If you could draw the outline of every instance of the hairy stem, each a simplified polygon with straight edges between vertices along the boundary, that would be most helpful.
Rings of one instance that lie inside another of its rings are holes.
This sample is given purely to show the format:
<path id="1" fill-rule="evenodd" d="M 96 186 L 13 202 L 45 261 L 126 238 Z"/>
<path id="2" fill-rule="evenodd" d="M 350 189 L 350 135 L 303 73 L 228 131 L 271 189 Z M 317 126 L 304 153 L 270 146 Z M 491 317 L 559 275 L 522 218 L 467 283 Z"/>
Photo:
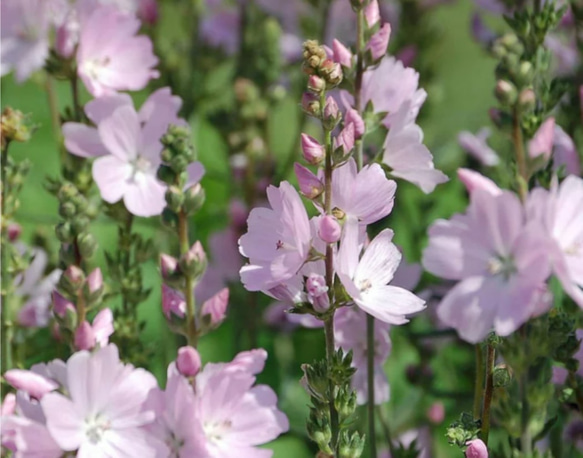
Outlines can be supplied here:
<path id="1" fill-rule="evenodd" d="M 476 344 L 475 347 L 476 369 L 475 383 L 474 388 L 474 393 L 473 416 L 475 420 L 481 417 L 481 407 L 483 395 L 484 387 L 484 362 L 482 349 L 480 344 Z"/>
<path id="2" fill-rule="evenodd" d="M 495 360 L 495 349 L 491 344 L 487 344 L 486 378 L 486 382 L 485 387 L 481 421 L 482 425 L 482 439 L 487 446 L 488 443 L 488 439 L 490 427 L 490 410 L 493 392 L 493 375 Z"/>
<path id="3" fill-rule="evenodd" d="M 196 327 L 196 310 L 194 298 L 194 284 L 192 276 L 186 274 L 185 283 L 184 294 L 186 302 L 187 336 L 188 345 L 196 348 L 198 340 L 198 333 Z M 181 210 L 178 215 L 178 232 L 180 247 L 180 254 L 183 255 L 188 252 L 190 245 L 188 231 L 188 219 L 186 213 Z"/>
<path id="4" fill-rule="evenodd" d="M 10 304 L 10 291 L 12 284 L 11 277 L 9 274 L 9 259 L 7 245 L 8 243 L 7 224 L 6 204 L 8 193 L 8 187 L 6 181 L 6 173 L 7 169 L 9 141 L 6 141 L 5 145 L 1 152 L 1 175 L 2 197 L 2 214 L 1 253 L 1 321 L 1 368 L 0 373 L 4 374 L 6 370 L 12 368 L 12 328 Z"/>

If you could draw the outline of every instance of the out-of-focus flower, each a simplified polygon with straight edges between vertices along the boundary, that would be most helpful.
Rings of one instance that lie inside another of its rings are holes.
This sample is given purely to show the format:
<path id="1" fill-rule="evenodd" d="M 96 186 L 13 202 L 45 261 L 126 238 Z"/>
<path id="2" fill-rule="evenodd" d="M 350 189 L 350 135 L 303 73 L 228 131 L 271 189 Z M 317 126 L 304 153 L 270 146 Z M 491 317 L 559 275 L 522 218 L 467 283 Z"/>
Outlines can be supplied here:
<path id="1" fill-rule="evenodd" d="M 384 23 L 381 27 L 370 39 L 366 46 L 366 50 L 370 51 L 373 60 L 375 61 L 383 57 L 386 53 L 390 37 L 391 31 L 391 27 L 389 23 Z"/>
<path id="2" fill-rule="evenodd" d="M 344 308 L 338 309 L 334 317 L 335 334 L 335 346 L 342 348 L 346 352 L 353 351 L 352 367 L 358 369 L 352 378 L 352 385 L 357 394 L 357 403 L 363 405 L 367 403 L 368 395 L 368 388 L 367 379 L 368 375 L 367 362 L 367 346 L 366 313 L 356 307 L 350 308 Z M 391 345 L 389 334 L 390 326 L 380 321 L 375 321 L 374 328 L 374 374 L 375 404 L 381 404 L 389 400 L 390 392 L 388 380 L 383 368 L 384 364 L 390 353 Z"/>
<path id="3" fill-rule="evenodd" d="M 487 447 L 484 442 L 480 439 L 475 439 L 467 443 L 467 448 L 465 452 L 466 458 L 488 458 L 488 452 Z"/>
<path id="4" fill-rule="evenodd" d="M 89 350 L 98 345 L 102 348 L 108 345 L 109 337 L 114 333 L 113 320 L 113 314 L 109 308 L 105 308 L 96 315 L 91 326 L 86 320 L 79 326 L 75 333 L 75 345 L 78 350 Z"/>
<path id="5" fill-rule="evenodd" d="M 533 137 L 528 143 L 528 150 L 530 158 L 534 158 L 542 155 L 546 160 L 550 159 L 553 147 L 555 124 L 555 119 L 551 117 L 543 122 Z"/>
<path id="6" fill-rule="evenodd" d="M 459 180 L 463 183 L 470 194 L 479 189 L 486 191 L 493 195 L 498 195 L 502 194 L 502 190 L 490 179 L 471 169 L 460 168 L 457 173 Z"/>
<path id="7" fill-rule="evenodd" d="M 169 88 L 162 88 L 153 93 L 137 113 L 130 97 L 122 94 L 94 99 L 86 105 L 85 110 L 88 117 L 98 127 L 94 128 L 80 123 L 66 123 L 63 127 L 66 148 L 73 154 L 83 157 L 98 157 L 93 164 L 93 176 L 98 186 L 103 199 L 107 202 L 114 203 L 122 199 L 128 210 L 135 215 L 145 217 L 160 214 L 165 205 L 165 186 L 156 179 L 156 172 L 161 162 L 160 155 L 162 148 L 160 140 L 170 124 L 184 124 L 177 116 L 181 103 L 179 98 L 171 95 Z"/>
<path id="8" fill-rule="evenodd" d="M 49 29 L 50 25 L 49 2 L 45 0 L 3 0 L 0 6 L 1 22 L 1 34 L 2 47 L 0 53 L 0 74 L 5 75 L 14 69 L 16 80 L 23 83 L 33 72 L 43 67 L 49 51 Z"/>
<path id="9" fill-rule="evenodd" d="M 516 195 L 507 191 L 497 194 L 481 189 L 475 189 L 470 196 L 470 204 L 465 214 L 454 215 L 449 221 L 438 220 L 429 228 L 429 244 L 423 254 L 423 264 L 426 270 L 443 278 L 460 281 L 446 295 L 438 307 L 438 316 L 443 322 L 456 329 L 461 338 L 472 343 L 481 342 L 493 328 L 499 336 L 508 336 L 533 316 L 541 313 L 541 292 L 550 273 L 548 262 L 548 244 L 539 223 L 527 224 L 524 209 Z"/>
<path id="10" fill-rule="evenodd" d="M 279 188 L 271 186 L 267 189 L 267 195 L 271 208 L 256 208 L 251 211 L 248 221 L 248 232 L 240 238 L 239 243 L 241 254 L 249 258 L 249 264 L 242 267 L 240 272 L 242 282 L 249 291 L 267 290 L 288 279 L 295 275 L 306 260 L 310 249 L 311 235 L 310 226 L 306 210 L 297 192 L 289 183 L 284 181 Z"/>
<path id="11" fill-rule="evenodd" d="M 487 141 L 491 134 L 491 130 L 485 127 L 479 130 L 475 135 L 467 131 L 460 132 L 458 136 L 458 143 L 465 151 L 486 166 L 494 166 L 499 164 L 500 160 L 498 154 L 488 146 Z"/>
<path id="12" fill-rule="evenodd" d="M 191 377 L 196 375 L 199 371 L 201 367 L 201 361 L 200 356 L 198 352 L 195 348 L 189 346 L 185 346 L 178 349 L 178 353 L 176 361 L 176 367 L 179 372 L 183 375 L 187 377 Z"/>
<path id="13" fill-rule="evenodd" d="M 238 9 L 235 5 L 228 5 L 220 0 L 206 0 L 207 11 L 203 16 L 201 23 L 200 31 L 202 39 L 210 45 L 224 50 L 227 54 L 231 55 L 235 53 L 239 45 L 241 20 Z"/>

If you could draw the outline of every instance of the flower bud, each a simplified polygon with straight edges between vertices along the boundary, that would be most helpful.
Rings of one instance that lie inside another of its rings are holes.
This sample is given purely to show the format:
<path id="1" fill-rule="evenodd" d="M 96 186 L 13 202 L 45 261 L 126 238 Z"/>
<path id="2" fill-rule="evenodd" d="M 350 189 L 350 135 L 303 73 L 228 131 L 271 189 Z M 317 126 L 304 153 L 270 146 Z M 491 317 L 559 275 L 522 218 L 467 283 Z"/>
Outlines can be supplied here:
<path id="1" fill-rule="evenodd" d="M 516 74 L 517 84 L 524 86 L 531 84 L 534 78 L 535 74 L 535 70 L 532 64 L 528 61 L 524 61 L 520 63 L 517 75 Z"/>
<path id="2" fill-rule="evenodd" d="M 554 137 L 555 133 L 555 119 L 550 117 L 541 124 L 534 136 L 528 143 L 528 152 L 530 157 L 534 158 L 539 156 L 543 156 L 546 162 L 550 159 L 553 148 Z"/>
<path id="3" fill-rule="evenodd" d="M 170 186 L 165 193 L 165 200 L 168 207 L 173 211 L 178 213 L 181 209 L 182 205 L 184 201 L 184 196 L 182 190 L 176 186 Z"/>
<path id="4" fill-rule="evenodd" d="M 500 103 L 504 106 L 510 106 L 514 104 L 517 98 L 517 94 L 515 86 L 510 82 L 503 80 L 499 80 L 496 85 L 495 94 Z"/>
<path id="5" fill-rule="evenodd" d="M 536 96 L 534 92 L 530 87 L 521 91 L 519 95 L 518 100 L 520 108 L 523 112 L 529 112 L 535 109 L 536 103 Z"/>
<path id="6" fill-rule="evenodd" d="M 17 110 L 14 110 L 10 107 L 6 107 L 2 113 L 0 121 L 0 135 L 2 148 L 4 148 L 5 143 L 8 141 L 14 141 L 25 142 L 29 140 L 33 130 L 29 123 L 28 118 L 21 112 Z"/>
<path id="7" fill-rule="evenodd" d="M 178 223 L 178 215 L 173 211 L 169 208 L 165 207 L 163 211 L 161 216 L 162 224 L 167 227 L 173 229 L 177 227 Z"/>
<path id="8" fill-rule="evenodd" d="M 193 278 L 198 278 L 203 274 L 206 268 L 207 262 L 206 254 L 199 240 L 192 245 L 192 246 L 186 253 L 182 255 L 179 261 L 179 265 L 181 270 L 184 274 Z"/>
<path id="9" fill-rule="evenodd" d="M 310 116 L 319 117 L 321 112 L 321 108 L 320 104 L 319 99 L 315 94 L 309 92 L 305 92 L 302 96 L 301 106 L 304 111 Z"/>
<path id="10" fill-rule="evenodd" d="M 366 51 L 370 51 L 372 58 L 373 62 L 375 62 L 383 57 L 386 53 L 390 37 L 391 31 L 391 27 L 389 23 L 384 23 L 381 27 L 376 33 L 372 35 L 366 47 Z"/>
<path id="11" fill-rule="evenodd" d="M 355 142 L 355 131 L 354 124 L 347 124 L 334 140 L 335 149 L 342 148 L 342 154 L 345 155 L 349 153 L 353 149 Z"/>
<path id="12" fill-rule="evenodd" d="M 161 164 L 157 171 L 157 177 L 160 181 L 169 185 L 175 182 L 177 175 L 172 169 L 172 168 L 167 165 Z M 171 150 L 166 149 L 162 151 L 162 155 L 170 161 L 173 156 Z"/>
<path id="13" fill-rule="evenodd" d="M 430 422 L 436 425 L 442 423 L 445 417 L 445 410 L 444 406 L 442 402 L 434 402 L 427 411 L 427 417 Z"/>
<path id="14" fill-rule="evenodd" d="M 206 197 L 205 191 L 200 184 L 201 183 L 197 183 L 187 189 L 184 194 L 184 199 L 183 208 L 187 215 L 195 214 L 203 205 L 205 201 Z"/>
<path id="15" fill-rule="evenodd" d="M 157 4 L 156 0 L 140 0 L 138 7 L 138 15 L 141 20 L 146 24 L 153 25 L 157 22 L 158 18 L 158 11 Z"/>
<path id="16" fill-rule="evenodd" d="M 77 236 L 77 243 L 80 255 L 84 258 L 91 258 L 95 253 L 98 247 L 97 242 L 92 234 L 88 233 L 83 233 Z"/>
<path id="17" fill-rule="evenodd" d="M 200 356 L 197 350 L 190 346 L 185 346 L 178 349 L 178 354 L 176 360 L 176 366 L 178 370 L 183 376 L 187 377 L 191 377 L 196 376 L 200 369 L 202 364 Z"/>
<path id="18" fill-rule="evenodd" d="M 327 59 L 320 65 L 319 69 L 320 73 L 323 77 L 327 83 L 327 87 L 332 87 L 336 86 L 342 82 L 343 76 L 342 68 L 340 64 L 335 62 L 331 59 Z"/>
<path id="19" fill-rule="evenodd" d="M 324 109 L 323 120 L 324 128 L 330 131 L 334 129 L 340 120 L 342 116 L 339 109 L 337 104 L 334 98 L 329 95 L 326 100 L 326 104 Z"/>
<path id="20" fill-rule="evenodd" d="M 4 373 L 4 379 L 12 386 L 18 390 L 28 393 L 30 397 L 40 400 L 46 394 L 59 388 L 58 383 L 39 374 L 28 370 L 12 369 Z"/>
<path id="21" fill-rule="evenodd" d="M 76 13 L 72 11 L 61 26 L 57 28 L 55 40 L 55 50 L 58 55 L 66 59 L 70 58 L 72 56 L 79 39 L 80 24 L 76 17 L 70 17 Z"/>
<path id="22" fill-rule="evenodd" d="M 22 232 L 22 228 L 19 224 L 15 223 L 10 223 L 7 228 L 7 232 L 9 241 L 11 242 L 15 242 L 20 236 Z"/>
<path id="23" fill-rule="evenodd" d="M 365 7 L 364 14 L 368 27 L 370 28 L 377 24 L 380 20 L 380 11 L 379 6 L 377 0 L 371 0 L 369 4 Z"/>
<path id="24" fill-rule="evenodd" d="M 306 280 L 306 290 L 308 294 L 308 297 L 314 308 L 317 312 L 324 313 L 329 307 L 328 288 L 324 276 L 313 273 L 308 276 Z"/>
<path id="25" fill-rule="evenodd" d="M 13 393 L 7 393 L 5 396 L 0 408 L 0 417 L 8 416 L 14 414 L 16 406 L 16 395 Z"/>
<path id="26" fill-rule="evenodd" d="M 468 446 L 465 452 L 466 458 L 488 458 L 488 452 L 487 447 L 483 441 L 479 439 L 475 439 L 467 443 Z"/>
<path id="27" fill-rule="evenodd" d="M 173 315 L 179 318 L 184 318 L 186 311 L 186 303 L 183 295 L 179 292 L 163 284 L 162 289 L 162 306 L 163 312 L 167 319 L 171 320 Z"/>
<path id="28" fill-rule="evenodd" d="M 93 348 L 96 344 L 96 340 L 95 335 L 93 329 L 87 321 L 83 321 L 78 327 L 75 332 L 74 341 L 75 348 L 79 350 L 89 350 Z"/>
<path id="29" fill-rule="evenodd" d="M 226 317 L 226 311 L 228 304 L 229 296 L 229 292 L 228 288 L 224 288 L 205 302 L 204 303 L 201 309 L 201 314 L 209 320 L 208 324 L 212 328 L 218 327 Z"/>
<path id="30" fill-rule="evenodd" d="M 343 66 L 348 68 L 352 68 L 352 54 L 350 50 L 346 46 L 336 39 L 334 39 L 333 44 L 333 60 Z"/>
<path id="31" fill-rule="evenodd" d="M 102 273 L 99 267 L 93 270 L 87 277 L 86 283 L 88 288 L 89 293 L 93 294 L 103 289 L 103 278 Z"/>
<path id="32" fill-rule="evenodd" d="M 178 263 L 177 259 L 164 253 L 160 255 L 160 265 L 162 277 L 164 280 L 175 274 L 178 269 Z"/>
<path id="33" fill-rule="evenodd" d="M 71 296 L 76 296 L 79 290 L 83 285 L 85 281 L 85 276 L 82 270 L 78 266 L 74 265 L 70 265 L 65 271 L 61 277 L 59 281 L 59 286 L 67 293 Z"/>
<path id="34" fill-rule="evenodd" d="M 310 164 L 317 165 L 321 163 L 325 157 L 325 150 L 324 146 L 320 144 L 317 140 L 307 134 L 301 133 L 301 145 L 304 159 Z"/>
<path id="35" fill-rule="evenodd" d="M 346 112 L 345 116 L 344 125 L 353 124 L 354 126 L 355 139 L 360 139 L 365 132 L 366 128 L 364 121 L 356 109 L 351 108 Z"/>
<path id="36" fill-rule="evenodd" d="M 325 80 L 320 77 L 316 75 L 311 75 L 308 79 L 308 89 L 312 92 L 316 94 L 319 94 L 326 89 L 326 84 Z"/>
<path id="37" fill-rule="evenodd" d="M 324 185 L 318 177 L 305 167 L 297 163 L 294 166 L 294 167 L 298 182 L 301 193 L 306 197 L 310 199 L 314 199 L 320 195 L 321 195 L 324 190 Z"/>
<path id="38" fill-rule="evenodd" d="M 340 238 L 342 230 L 341 226 L 338 222 L 332 215 L 326 215 L 321 217 L 319 221 L 318 235 L 324 242 L 329 243 L 333 243 L 337 242 Z"/>

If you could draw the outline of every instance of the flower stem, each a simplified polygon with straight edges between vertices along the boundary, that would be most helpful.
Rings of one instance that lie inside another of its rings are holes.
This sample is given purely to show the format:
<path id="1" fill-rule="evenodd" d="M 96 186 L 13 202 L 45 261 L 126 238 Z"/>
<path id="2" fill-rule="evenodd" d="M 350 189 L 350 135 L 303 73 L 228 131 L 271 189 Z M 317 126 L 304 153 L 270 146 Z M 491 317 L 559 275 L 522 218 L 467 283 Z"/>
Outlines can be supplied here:
<path id="1" fill-rule="evenodd" d="M 495 360 L 495 349 L 491 344 L 487 344 L 486 378 L 486 381 L 483 404 L 481 421 L 482 425 L 482 439 L 487 446 L 488 443 L 488 439 L 490 427 L 490 410 L 493 392 L 493 376 Z"/>
<path id="2" fill-rule="evenodd" d="M 187 339 L 188 345 L 196 348 L 198 340 L 198 333 L 196 327 L 196 320 L 195 315 L 196 311 L 194 297 L 194 284 L 193 279 L 190 275 L 186 275 L 185 282 L 184 294 L 186 302 L 187 332 Z M 188 231 L 188 219 L 186 214 L 182 209 L 178 214 L 178 232 L 180 247 L 180 254 L 183 255 L 188 252 L 190 245 Z"/>
<path id="3" fill-rule="evenodd" d="M 525 201 L 527 193 L 528 173 L 525 150 L 524 145 L 524 141 L 520 124 L 520 112 L 518 107 L 515 107 L 513 115 L 513 121 L 512 138 L 514 145 L 517 164 L 517 170 L 519 178 L 518 183 L 518 190 L 521 200 Z"/>
<path id="4" fill-rule="evenodd" d="M 484 365 L 483 354 L 482 349 L 480 344 L 476 344 L 475 347 L 476 369 L 476 373 L 474 390 L 474 396 L 473 413 L 474 419 L 480 418 L 481 414 L 481 406 L 484 388 Z"/>
<path id="5" fill-rule="evenodd" d="M 12 282 L 8 267 L 9 261 L 9 253 L 7 248 L 8 240 L 7 228 L 8 226 L 6 211 L 6 205 L 8 194 L 8 187 L 6 181 L 6 176 L 8 157 L 8 149 L 10 141 L 6 141 L 5 145 L 1 152 L 1 175 L 2 197 L 2 214 L 1 253 L 1 340 L 1 366 L 0 373 L 2 374 L 7 370 L 12 368 L 12 333 L 11 310 L 10 303 Z"/>
<path id="6" fill-rule="evenodd" d="M 73 108 L 75 117 L 75 121 L 80 122 L 82 117 L 81 114 L 81 108 L 79 96 L 78 77 L 75 69 L 71 77 L 71 88 Z"/>
<path id="7" fill-rule="evenodd" d="M 378 405 L 378 417 L 381 423 L 382 427 L 388 446 L 391 457 L 397 457 L 397 452 L 393 442 L 389 424 L 387 420 L 384 415 L 382 408 Z"/>
<path id="8" fill-rule="evenodd" d="M 329 385 L 330 394 L 329 401 L 330 421 L 332 436 L 331 445 L 335 453 L 337 447 L 339 431 L 339 417 L 334 404 L 335 386 L 330 378 Z M 326 356 L 330 366 L 335 351 L 334 338 L 334 327 L 333 316 L 331 316 L 326 319 L 324 323 L 326 346 Z"/>
<path id="9" fill-rule="evenodd" d="M 375 342 L 374 341 L 374 317 L 367 314 L 367 379 L 368 397 L 367 401 L 369 442 L 370 458 L 376 458 L 377 454 L 376 445 L 375 416 L 375 396 L 374 373 Z"/>

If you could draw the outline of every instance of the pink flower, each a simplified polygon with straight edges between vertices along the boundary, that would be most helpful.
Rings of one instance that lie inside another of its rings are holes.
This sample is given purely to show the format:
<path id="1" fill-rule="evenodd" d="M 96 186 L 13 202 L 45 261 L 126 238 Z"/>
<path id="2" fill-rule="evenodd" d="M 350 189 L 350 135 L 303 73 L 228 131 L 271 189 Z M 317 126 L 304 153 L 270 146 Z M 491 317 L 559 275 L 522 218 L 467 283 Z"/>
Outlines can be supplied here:
<path id="1" fill-rule="evenodd" d="M 550 273 L 548 262 L 548 244 L 539 223 L 527 224 L 523 207 L 515 194 L 505 191 L 497 195 L 481 189 L 475 189 L 470 196 L 470 206 L 464 215 L 454 215 L 450 221 L 438 220 L 429 228 L 429 244 L 423 254 L 423 264 L 426 270 L 443 278 L 460 281 L 446 295 L 440 304 L 437 311 L 439 318 L 448 325 L 456 329 L 461 338 L 474 344 L 485 338 L 492 328 L 502 337 L 512 333 L 531 317 L 541 313 L 541 292 Z M 550 305 L 544 301 L 545 308 Z"/>
<path id="2" fill-rule="evenodd" d="M 487 141 L 488 137 L 492 134 L 490 128 L 481 128 L 475 135 L 467 131 L 460 132 L 458 136 L 458 143 L 465 151 L 486 166 L 494 166 L 499 164 L 500 160 L 498 154 L 488 146 Z"/>
<path id="3" fill-rule="evenodd" d="M 327 243 L 334 243 L 338 241 L 341 235 L 342 229 L 336 218 L 330 215 L 324 215 L 320 220 L 318 234 L 323 241 Z"/>
<path id="4" fill-rule="evenodd" d="M 17 369 L 11 369 L 4 373 L 5 380 L 12 386 L 18 390 L 26 392 L 30 397 L 38 400 L 42 399 L 44 395 L 58 388 L 59 384 L 52 380 L 32 371 Z"/>
<path id="5" fill-rule="evenodd" d="M 434 167 L 433 160 L 431 153 L 423 143 L 423 132 L 418 126 L 410 121 L 411 115 L 410 102 L 405 102 L 391 120 L 391 126 L 384 143 L 384 149 L 383 162 L 391 168 L 391 175 L 413 183 L 426 193 L 432 192 L 437 185 L 448 181 L 447 176 Z"/>
<path id="6" fill-rule="evenodd" d="M 201 314 L 203 317 L 208 316 L 210 319 L 210 325 L 215 328 L 223 322 L 226 316 L 226 311 L 229 299 L 229 289 L 224 288 L 204 302 L 201 309 Z"/>
<path id="7" fill-rule="evenodd" d="M 157 64 L 158 60 L 153 54 L 152 43 L 147 36 L 135 36 L 141 24 L 138 19 L 130 15 L 124 14 L 115 8 L 105 6 L 94 9 L 90 14 L 80 14 L 80 29 L 79 42 L 76 57 L 78 65 L 78 73 L 90 93 L 96 97 L 113 94 L 118 91 L 143 89 L 152 78 L 156 78 L 160 74 L 152 68 Z M 103 33 L 109 30 L 115 33 Z"/>
<path id="8" fill-rule="evenodd" d="M 387 179 L 380 165 L 376 164 L 367 165 L 358 172 L 355 160 L 351 158 L 347 163 L 335 169 L 332 176 L 332 208 L 337 208 L 346 214 L 348 219 L 355 219 L 364 224 L 371 224 L 383 218 L 389 214 L 393 207 L 396 184 L 393 180 Z"/>
<path id="9" fill-rule="evenodd" d="M 96 315 L 91 326 L 86 320 L 79 326 L 75 333 L 75 345 L 78 350 L 89 350 L 98 345 L 102 348 L 108 344 L 108 339 L 114 333 L 113 320 L 113 314 L 109 308 L 105 308 Z"/>
<path id="10" fill-rule="evenodd" d="M 86 115 L 98 127 L 94 128 L 78 123 L 66 123 L 63 127 L 66 148 L 73 154 L 83 157 L 98 157 L 93 164 L 93 176 L 104 200 L 109 203 L 114 203 L 122 199 L 128 210 L 135 215 L 146 217 L 160 214 L 165 205 L 165 186 L 156 179 L 156 172 L 161 161 L 160 156 L 162 148 L 160 139 L 170 124 L 180 124 L 184 122 L 176 117 L 181 104 L 179 97 L 173 97 L 167 87 L 153 93 L 142 106 L 139 112 L 135 110 L 130 97 L 125 94 L 116 95 L 92 100 L 85 107 Z"/>
<path id="11" fill-rule="evenodd" d="M 389 23 L 384 23 L 381 27 L 370 39 L 366 46 L 366 50 L 370 51 L 373 60 L 375 61 L 383 57 L 386 53 L 390 37 L 391 31 L 391 27 Z"/>
<path id="12" fill-rule="evenodd" d="M 345 116 L 345 125 L 354 124 L 354 134 L 356 139 L 360 138 L 364 135 L 366 128 L 365 123 L 358 111 L 352 108 L 347 109 Z"/>
<path id="13" fill-rule="evenodd" d="M 357 369 L 352 379 L 352 385 L 357 394 L 357 404 L 362 405 L 367 404 L 368 396 L 367 346 L 366 315 L 361 309 L 344 307 L 338 310 L 334 317 L 334 324 L 335 330 L 334 334 L 336 347 L 340 347 L 346 352 L 352 350 L 353 354 L 352 367 Z M 375 365 L 374 372 L 375 404 L 379 405 L 388 401 L 390 393 L 388 380 L 383 368 L 391 349 L 391 341 L 389 335 L 390 325 L 379 321 L 375 321 L 374 336 L 375 347 L 374 356 Z"/>
<path id="14" fill-rule="evenodd" d="M 352 54 L 350 50 L 342 43 L 338 40 L 334 38 L 333 45 L 333 58 L 335 62 L 339 63 L 343 66 L 348 68 L 352 68 Z"/>
<path id="15" fill-rule="evenodd" d="M 470 169 L 460 168 L 457 172 L 459 180 L 463 183 L 470 194 L 476 190 L 479 189 L 486 191 L 493 195 L 498 195 L 502 194 L 502 190 L 490 179 Z"/>
<path id="16" fill-rule="evenodd" d="M 392 242 L 393 232 L 386 228 L 370 242 L 359 262 L 356 237 L 344 234 L 336 261 L 337 274 L 346 290 L 352 298 L 356 305 L 382 322 L 392 324 L 402 324 L 408 322 L 406 315 L 418 312 L 424 309 L 424 301 L 419 298 L 412 293 L 399 287 L 389 285 L 401 260 L 401 254 Z"/>
<path id="17" fill-rule="evenodd" d="M 304 159 L 310 164 L 317 165 L 322 162 L 325 157 L 325 150 L 323 145 L 319 143 L 316 139 L 306 134 L 302 133 L 301 136 L 301 145 Z"/>
<path id="18" fill-rule="evenodd" d="M 201 367 L 201 361 L 200 356 L 198 352 L 195 348 L 189 346 L 185 346 L 178 349 L 178 353 L 176 361 L 176 367 L 181 374 L 187 377 L 195 376 L 199 371 Z"/>
<path id="19" fill-rule="evenodd" d="M 551 117 L 544 121 L 528 144 L 528 150 L 530 158 L 534 158 L 542 155 L 547 162 L 550 159 L 553 147 L 555 123 L 555 119 Z"/>
<path id="20" fill-rule="evenodd" d="M 527 211 L 530 219 L 542 224 L 550 244 L 550 255 L 554 273 L 561 283 L 565 292 L 583 309 L 583 211 L 583 179 L 570 174 L 558 187 L 555 182 L 549 191 L 536 187 L 529 196 L 527 203 Z"/>
<path id="21" fill-rule="evenodd" d="M 570 136 L 559 126 L 555 125 L 554 137 L 553 162 L 554 169 L 556 169 L 563 165 L 568 175 L 581 175 L 581 167 L 579 155 L 576 146 Z"/>
<path id="22" fill-rule="evenodd" d="M 0 72 L 2 76 L 14 70 L 16 80 L 23 83 L 32 73 L 42 68 L 49 53 L 49 34 L 50 18 L 48 0 L 3 0 L 1 4 L 1 33 L 2 48 L 0 52 Z"/>
<path id="23" fill-rule="evenodd" d="M 44 424 L 40 421 L 23 416 L 10 415 L 0 419 L 0 427 L 2 431 L 2 436 L 1 440 L 2 446 L 14 452 L 14 457 L 28 457 L 59 458 L 63 456 L 63 452 L 53 438 Z"/>
<path id="24" fill-rule="evenodd" d="M 155 411 L 145 409 L 144 405 L 150 390 L 156 386 L 156 381 L 150 373 L 122 363 L 119 359 L 117 347 L 109 345 L 92 353 L 81 351 L 73 355 L 67 363 L 68 396 L 55 392 L 46 394 L 40 402 L 46 418 L 46 425 L 53 438 L 64 451 L 78 450 L 79 456 L 106 456 L 110 455 L 141 456 L 155 456 L 156 452 L 164 449 L 163 444 L 156 442 L 144 428 L 155 420 Z"/>
<path id="25" fill-rule="evenodd" d="M 248 232 L 239 239 L 240 253 L 249 258 L 249 264 L 242 267 L 240 272 L 242 282 L 249 291 L 267 290 L 297 274 L 307 258 L 310 250 L 311 235 L 310 226 L 306 210 L 297 192 L 288 182 L 283 181 L 278 188 L 271 186 L 267 189 L 267 195 L 271 208 L 256 208 L 251 211 L 248 221 Z"/>
<path id="26" fill-rule="evenodd" d="M 324 185 L 322 181 L 311 171 L 298 163 L 294 163 L 294 169 L 298 182 L 299 187 L 302 194 L 306 197 L 310 199 L 314 199 L 321 195 L 324 190 Z"/>
<path id="27" fill-rule="evenodd" d="M 487 447 L 483 441 L 479 439 L 475 439 L 468 442 L 467 447 L 465 454 L 466 458 L 488 458 L 488 452 Z"/>

